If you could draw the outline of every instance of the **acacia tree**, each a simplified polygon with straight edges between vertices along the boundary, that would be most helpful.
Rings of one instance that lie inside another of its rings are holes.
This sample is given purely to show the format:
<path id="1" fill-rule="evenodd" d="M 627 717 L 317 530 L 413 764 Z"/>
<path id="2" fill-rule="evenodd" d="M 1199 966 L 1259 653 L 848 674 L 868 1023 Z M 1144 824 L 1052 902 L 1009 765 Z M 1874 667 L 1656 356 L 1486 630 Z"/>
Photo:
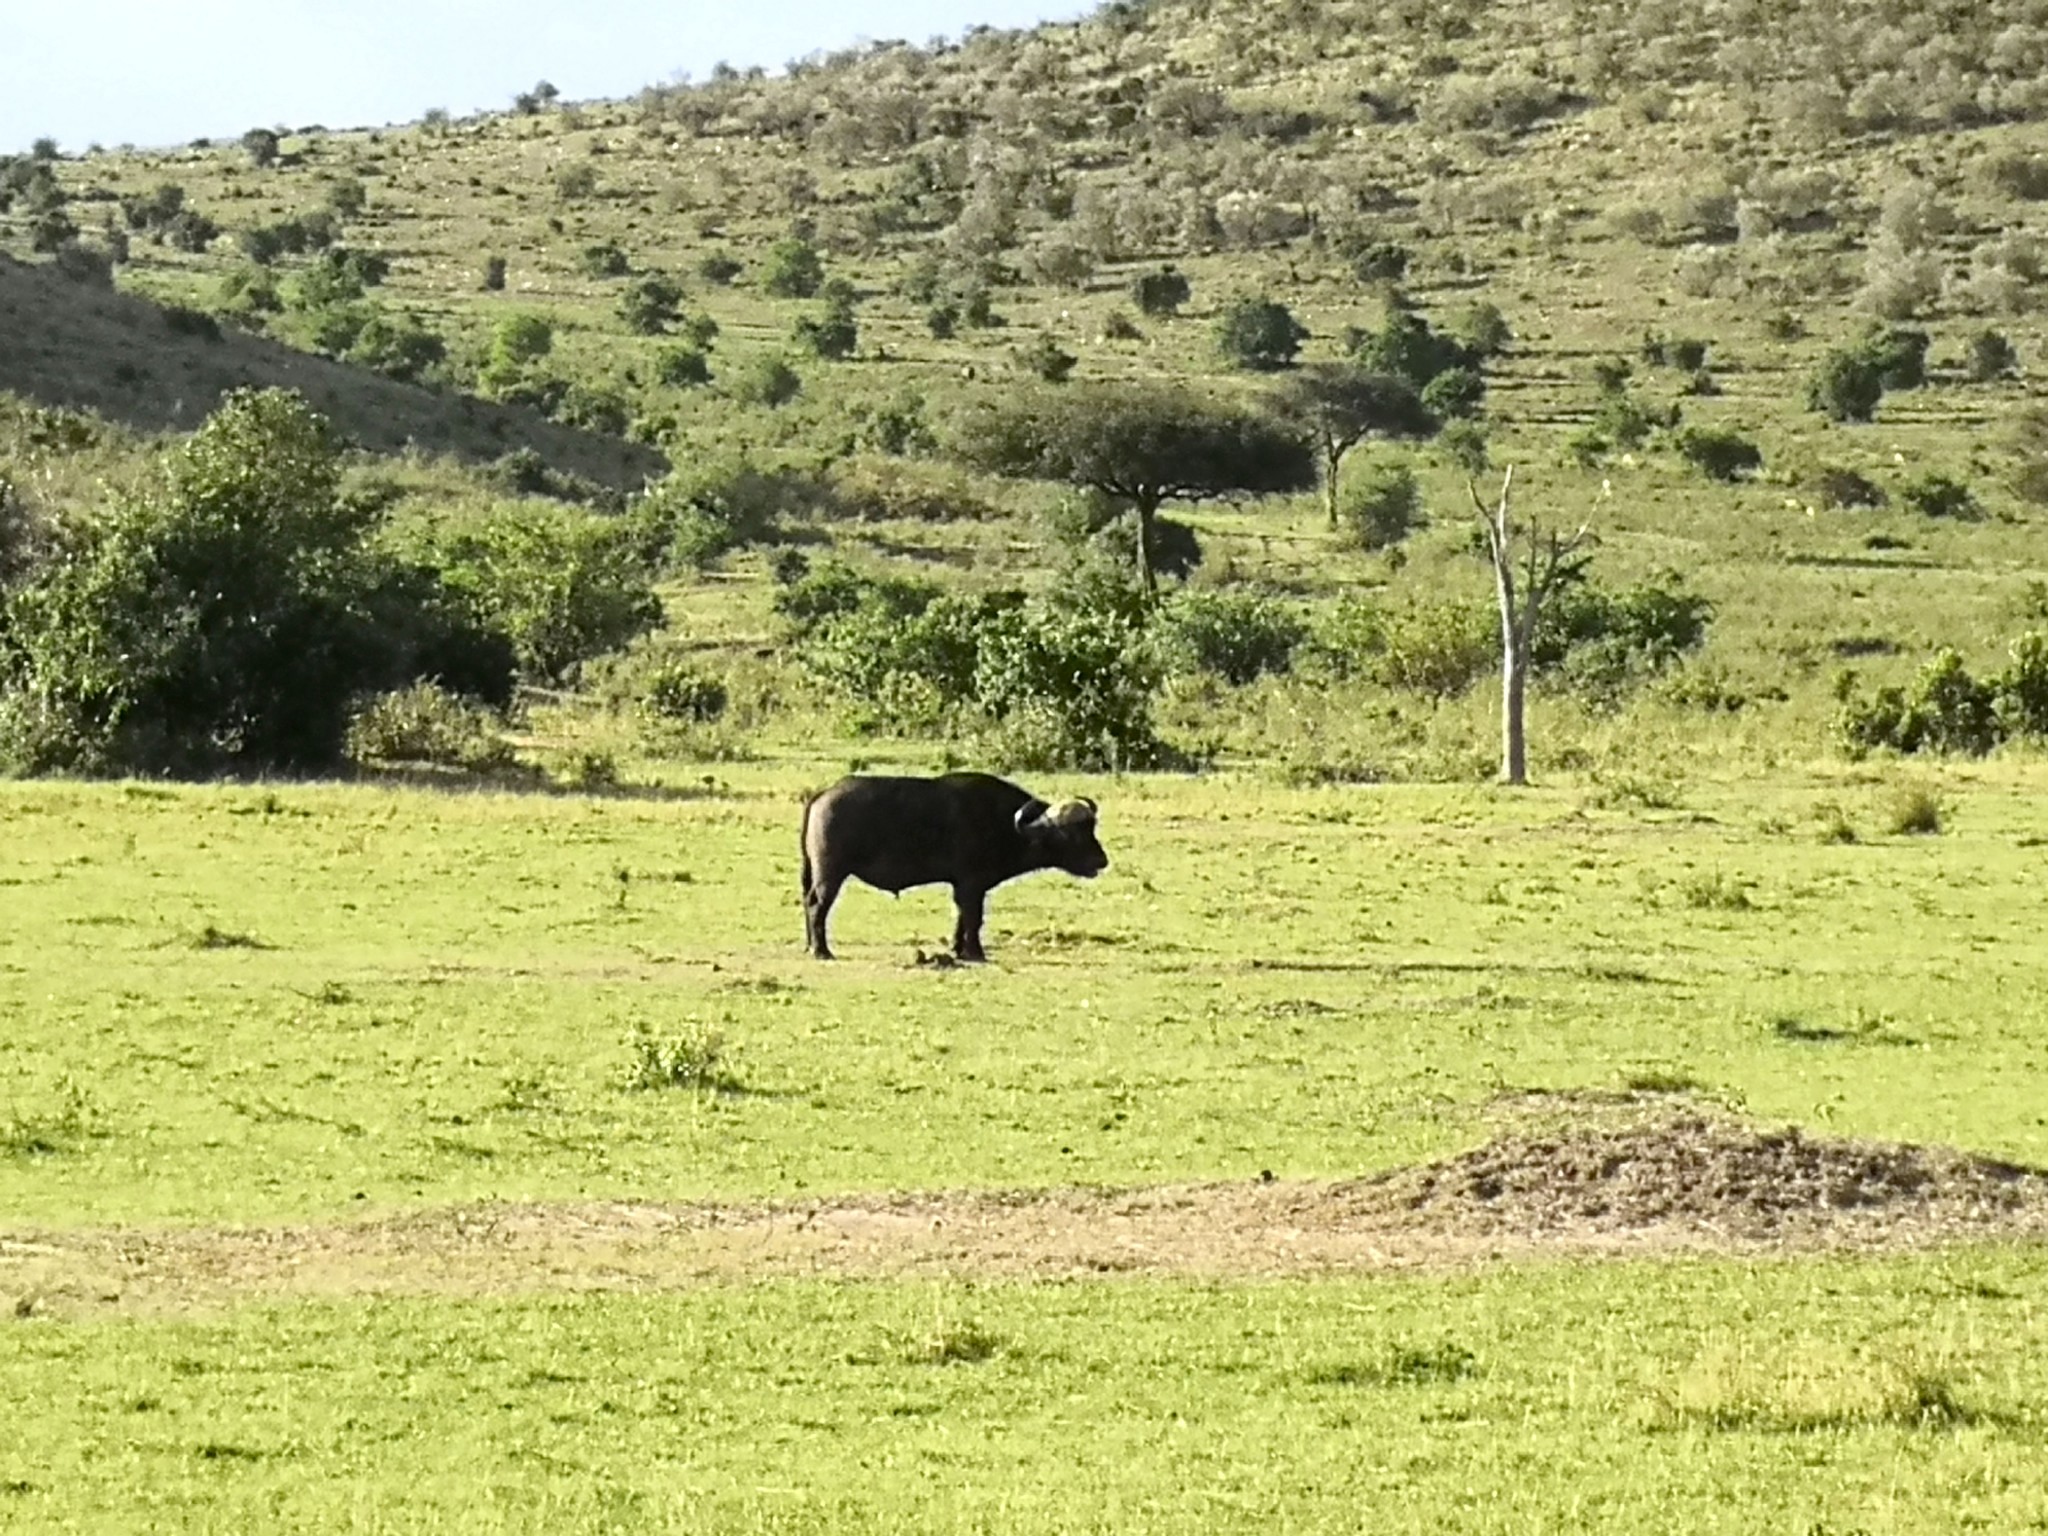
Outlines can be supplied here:
<path id="1" fill-rule="evenodd" d="M 1475 483 L 1467 482 L 1486 537 L 1495 576 L 1501 629 L 1503 690 L 1501 779 L 1509 785 L 1526 785 L 1525 697 L 1527 677 L 1540 614 L 1545 600 L 1578 573 L 1586 557 L 1579 553 L 1591 535 L 1585 525 L 1569 536 L 1543 528 L 1533 519 L 1518 529 L 1513 523 L 1510 507 L 1513 466 L 1505 471 L 1497 504 L 1490 509 L 1480 497 Z"/>
<path id="2" fill-rule="evenodd" d="M 1330 527 L 1338 522 L 1338 480 L 1342 460 L 1358 443 L 1375 434 L 1392 438 L 1418 438 L 1432 436 L 1441 426 L 1436 417 L 1424 406 L 1415 387 L 1403 378 L 1340 363 L 1310 365 L 1284 379 L 1271 397 L 1274 413 L 1306 432 L 1321 464 Z"/>
<path id="3" fill-rule="evenodd" d="M 954 451 L 973 467 L 1007 476 L 1061 481 L 1105 494 L 1131 509 L 1137 521 L 1137 557 L 1146 591 L 1157 589 L 1152 563 L 1154 522 L 1161 504 L 1299 491 L 1314 484 L 1315 465 L 1305 441 L 1263 413 L 1226 405 L 1176 387 L 1104 382 L 1043 391 L 1019 403 L 975 408 L 955 429 Z"/>

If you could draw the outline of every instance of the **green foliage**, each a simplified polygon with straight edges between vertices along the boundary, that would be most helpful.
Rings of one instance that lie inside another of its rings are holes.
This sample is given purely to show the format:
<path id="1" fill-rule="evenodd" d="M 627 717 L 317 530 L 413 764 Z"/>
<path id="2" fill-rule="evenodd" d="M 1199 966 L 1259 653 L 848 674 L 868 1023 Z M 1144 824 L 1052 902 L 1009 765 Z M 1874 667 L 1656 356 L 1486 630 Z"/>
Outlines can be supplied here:
<path id="1" fill-rule="evenodd" d="M 1270 598 L 1250 592 L 1209 591 L 1183 593 L 1162 611 L 1163 641 L 1167 654 L 1185 668 L 1211 673 L 1234 685 L 1247 684 L 1268 673 L 1285 673 L 1292 667 L 1295 652 L 1307 639 L 1308 629 L 1298 612 Z"/>
<path id="2" fill-rule="evenodd" d="M 734 549 L 777 539 L 781 521 L 812 514 L 828 494 L 815 479 L 792 470 L 759 466 L 744 458 L 703 460 L 678 470 L 648 488 L 634 503 L 629 516 L 642 555 L 651 565 L 701 570 Z"/>
<path id="3" fill-rule="evenodd" d="M 1602 395 L 1592 423 L 1593 430 L 1609 443 L 1623 449 L 1635 449 L 1644 443 L 1658 424 L 1657 419 L 1633 396 L 1622 390 Z"/>
<path id="4" fill-rule="evenodd" d="M 708 357 L 700 347 L 685 342 L 663 347 L 657 354 L 654 363 L 654 376 L 660 384 L 674 388 L 691 388 L 710 384 L 712 376 Z"/>
<path id="5" fill-rule="evenodd" d="M 802 391 L 802 378 L 783 358 L 770 354 L 759 354 L 728 374 L 730 390 L 734 398 L 745 404 L 769 408 L 777 408 L 795 399 Z"/>
<path id="6" fill-rule="evenodd" d="M 1863 349 L 1838 349 L 1825 356 L 1810 380 L 1808 394 L 1809 407 L 1837 422 L 1867 422 L 1873 417 L 1884 392 L 1883 371 Z"/>
<path id="7" fill-rule="evenodd" d="M 1048 383 L 1057 384 L 1066 382 L 1079 360 L 1074 355 L 1064 351 L 1048 333 L 1038 331 L 1031 340 L 1017 348 L 1016 357 L 1019 368 Z"/>
<path id="8" fill-rule="evenodd" d="M 824 282 L 823 262 L 817 250 L 809 241 L 792 237 L 781 240 L 771 247 L 763 261 L 761 282 L 764 291 L 775 298 L 806 299 L 816 296 Z"/>
<path id="9" fill-rule="evenodd" d="M 1482 300 L 1469 305 L 1448 328 L 1448 334 L 1476 365 L 1492 359 L 1506 352 L 1514 341 L 1512 329 L 1498 305 Z"/>
<path id="10" fill-rule="evenodd" d="M 1367 244 L 1352 257 L 1352 271 L 1360 282 L 1370 284 L 1397 284 L 1403 281 L 1413 260 L 1413 251 L 1397 243 L 1381 241 Z"/>
<path id="11" fill-rule="evenodd" d="M 643 679 L 639 697 L 639 708 L 644 715 L 661 721 L 708 723 L 723 715 L 729 703 L 729 690 L 723 682 L 679 661 L 669 661 L 654 668 Z"/>
<path id="12" fill-rule="evenodd" d="M 464 690 L 502 697 L 509 657 L 493 662 L 492 647 L 437 578 L 393 564 L 371 547 L 371 520 L 339 494 L 339 461 L 325 423 L 291 393 L 232 393 L 192 438 L 164 454 L 158 484 L 117 502 L 78 532 L 69 554 L 8 593 L 0 632 L 0 758 L 19 770 L 203 772 L 226 766 L 294 769 L 330 765 L 340 757 L 351 699 L 413 677 L 436 676 Z"/>
<path id="13" fill-rule="evenodd" d="M 1921 387 L 1926 382 L 1926 359 L 1930 344 L 1929 334 L 1922 330 L 1898 327 L 1879 327 L 1871 331 L 1859 348 L 1877 371 L 1882 386 L 1887 390 L 1909 390 Z"/>
<path id="14" fill-rule="evenodd" d="M 650 271 L 637 275 L 622 289 L 618 302 L 618 314 L 629 330 L 638 335 L 656 335 L 665 333 L 677 320 L 685 294 L 681 285 L 665 273 Z"/>
<path id="15" fill-rule="evenodd" d="M 1924 517 L 1971 520 L 1981 517 L 1982 509 L 1968 484 L 1943 471 L 1930 470 L 1910 481 L 1900 489 L 1900 500 L 1912 511 Z"/>
<path id="16" fill-rule="evenodd" d="M 1455 366 L 1439 372 L 1423 389 L 1420 397 L 1423 407 L 1437 418 L 1446 420 L 1472 417 L 1479 412 L 1483 404 L 1487 387 L 1484 376 L 1474 368 Z"/>
<path id="17" fill-rule="evenodd" d="M 1390 305 L 1379 330 L 1371 332 L 1355 329 L 1346 332 L 1347 352 L 1365 369 L 1402 378 L 1419 391 L 1426 390 L 1437 377 L 1452 369 L 1475 369 L 1480 360 L 1456 339 L 1434 331 L 1426 318 L 1398 305 Z"/>
<path id="18" fill-rule="evenodd" d="M 347 361 L 402 381 L 417 383 L 427 381 L 447 358 L 447 345 L 439 336 L 424 328 L 410 312 L 393 313 L 378 308 L 368 313 L 344 354 Z"/>
<path id="19" fill-rule="evenodd" d="M 505 507 L 476 525 L 438 532 L 434 541 L 440 569 L 450 586 L 468 595 L 478 612 L 513 641 L 522 671 L 541 680 L 563 680 L 580 662 L 616 649 L 660 623 L 662 616 L 635 523 L 531 501 Z"/>
<path id="20" fill-rule="evenodd" d="M 849 294 L 828 295 L 826 308 L 820 317 L 801 316 L 795 324 L 794 338 L 799 345 L 816 357 L 829 360 L 842 360 L 853 356 L 858 347 L 858 327 L 853 304 Z"/>
<path id="21" fill-rule="evenodd" d="M 599 279 L 606 279 L 626 276 L 631 271 L 631 264 L 626 251 L 615 242 L 604 241 L 585 246 L 579 256 L 579 264 L 585 275 Z"/>
<path id="22" fill-rule="evenodd" d="M 1710 478 L 1726 482 L 1760 471 L 1763 463 L 1761 451 L 1755 443 L 1733 430 L 1701 427 L 1686 427 L 1677 434 L 1674 443 L 1680 455 Z"/>
<path id="23" fill-rule="evenodd" d="M 1837 725 L 1845 745 L 1855 754 L 1882 747 L 1908 754 L 1925 751 L 1977 756 L 1989 751 L 2001 739 L 2002 729 L 1997 705 L 2002 689 L 1997 682 L 1987 684 L 1971 676 L 1958 652 L 1945 647 L 1925 666 L 1908 688 L 1884 687 L 1868 700 L 1853 696 L 1846 701 Z M 2036 658 L 2037 648 L 2028 650 L 2029 663 Z"/>
<path id="24" fill-rule="evenodd" d="M 1568 684 L 1600 699 L 1614 700 L 1630 685 L 1670 667 L 1705 644 L 1715 607 L 1704 597 L 1687 589 L 1678 573 L 1666 573 L 1657 579 L 1614 592 L 1579 576 L 1567 582 L 1541 610 L 1530 660 L 1539 669 L 1558 669 Z"/>
<path id="25" fill-rule="evenodd" d="M 530 313 L 516 313 L 502 318 L 493 329 L 490 347 L 490 364 L 492 368 L 505 367 L 516 371 L 549 354 L 553 347 L 553 325 L 545 317 Z"/>
<path id="26" fill-rule="evenodd" d="M 481 287 L 486 291 L 495 292 L 503 290 L 506 284 L 508 264 L 506 258 L 500 255 L 493 255 L 486 258 L 481 279 Z"/>
<path id="27" fill-rule="evenodd" d="M 1000 725 L 1005 752 L 1021 767 L 1106 770 L 1147 767 L 1160 761 L 1164 753 L 1152 723 L 1153 700 L 1160 681 L 1160 665 L 1145 634 L 1116 609 L 1087 605 L 1033 604 L 1012 609 L 982 626 L 977 649 L 975 695 L 983 711 Z"/>
<path id="28" fill-rule="evenodd" d="M 1133 301 L 1142 313 L 1153 318 L 1171 318 L 1191 297 L 1191 285 L 1185 275 L 1170 265 L 1154 271 L 1143 273 L 1133 280 L 1130 289 Z"/>
<path id="29" fill-rule="evenodd" d="M 276 163 L 280 156 L 281 142 L 278 133 L 266 128 L 252 128 L 242 135 L 240 142 L 252 165 L 258 168 L 266 168 Z"/>
<path id="30" fill-rule="evenodd" d="M 1992 382 L 2008 377 L 2018 369 L 2017 349 L 2005 334 L 1995 329 L 1986 328 L 1972 336 L 1968 345 L 1967 368 L 1970 377 L 1977 382 Z"/>
<path id="31" fill-rule="evenodd" d="M 1218 351 L 1229 365 L 1251 371 L 1276 371 L 1290 367 L 1309 333 L 1285 306 L 1265 296 L 1240 295 L 1228 302 L 1219 318 L 1216 335 Z"/>
<path id="32" fill-rule="evenodd" d="M 594 196 L 598 190 L 600 179 L 598 167 L 587 159 L 563 167 L 554 178 L 556 194 L 565 202 L 576 202 L 586 200 Z"/>
<path id="33" fill-rule="evenodd" d="M 485 773 L 510 767 L 516 758 L 511 744 L 498 732 L 498 719 L 488 708 L 424 680 L 399 690 L 378 694 L 352 710 L 345 740 L 345 756 L 357 764 L 421 764 Z"/>
<path id="34" fill-rule="evenodd" d="M 1411 466 L 1403 461 L 1370 464 L 1367 470 L 1339 488 L 1339 522 L 1359 548 L 1379 551 L 1398 544 L 1423 523 L 1421 486 Z"/>
<path id="35" fill-rule="evenodd" d="M 725 1066 L 725 1043 L 721 1032 L 694 1023 L 681 1033 L 665 1038 L 643 1021 L 636 1023 L 628 1042 L 629 1062 L 623 1087 L 632 1092 L 682 1090 L 703 1093 L 735 1093 L 743 1090 Z"/>

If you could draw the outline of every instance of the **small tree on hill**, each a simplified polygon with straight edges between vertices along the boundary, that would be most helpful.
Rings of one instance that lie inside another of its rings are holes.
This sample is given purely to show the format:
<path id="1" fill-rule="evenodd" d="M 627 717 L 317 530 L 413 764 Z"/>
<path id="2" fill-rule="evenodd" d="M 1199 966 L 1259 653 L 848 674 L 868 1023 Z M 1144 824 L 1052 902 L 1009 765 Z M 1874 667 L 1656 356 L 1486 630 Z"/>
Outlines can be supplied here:
<path id="1" fill-rule="evenodd" d="M 1148 591 L 1157 589 L 1152 559 L 1154 521 L 1162 503 L 1301 491 L 1314 484 L 1315 462 L 1306 442 L 1264 414 L 1224 405 L 1172 386 L 1099 383 L 1043 391 L 1021 403 L 977 408 L 955 432 L 955 452 L 972 466 L 1002 475 L 1061 481 L 1110 496 L 1129 507 L 1137 520 L 1139 572 Z"/>
<path id="2" fill-rule="evenodd" d="M 278 134 L 269 128 L 252 128 L 243 135 L 240 141 L 252 164 L 259 168 L 269 167 L 279 159 L 281 142 Z"/>
<path id="3" fill-rule="evenodd" d="M 1526 784 L 1525 700 L 1527 679 L 1539 621 L 1546 598 L 1578 576 L 1587 556 L 1580 552 L 1590 536 L 1585 525 L 1569 537 L 1543 527 L 1533 519 L 1518 529 L 1513 522 L 1510 507 L 1513 466 L 1505 471 L 1497 504 L 1489 509 L 1472 483 L 1470 490 L 1485 536 L 1495 576 L 1503 659 L 1502 781 L 1510 785 Z"/>
<path id="4" fill-rule="evenodd" d="M 1230 302 L 1218 322 L 1217 345 L 1224 358 L 1238 368 L 1255 371 L 1277 371 L 1290 367 L 1309 333 L 1284 305 L 1265 297 L 1242 296 Z"/>
<path id="5" fill-rule="evenodd" d="M 1276 415 L 1305 432 L 1321 463 L 1329 525 L 1334 528 L 1338 521 L 1338 484 L 1342 461 L 1352 448 L 1368 437 L 1423 438 L 1435 432 L 1439 424 L 1406 380 L 1344 364 L 1321 364 L 1308 366 L 1279 383 L 1271 401 Z"/>
<path id="6" fill-rule="evenodd" d="M 822 261 L 815 247 L 802 239 L 790 238 L 778 242 L 769 252 L 763 269 L 762 286 L 767 293 L 775 297 L 803 299 L 815 296 L 824 284 L 824 273 Z"/>

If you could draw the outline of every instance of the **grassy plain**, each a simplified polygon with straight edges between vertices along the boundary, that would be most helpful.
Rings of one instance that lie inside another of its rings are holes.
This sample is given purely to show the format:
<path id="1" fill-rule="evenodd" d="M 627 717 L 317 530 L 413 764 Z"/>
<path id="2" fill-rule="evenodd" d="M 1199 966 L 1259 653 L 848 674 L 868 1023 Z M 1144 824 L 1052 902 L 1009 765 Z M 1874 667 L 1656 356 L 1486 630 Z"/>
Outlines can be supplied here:
<path id="1" fill-rule="evenodd" d="M 372 1302 L 250 1309 L 220 1318 L 13 1325 L 0 1335 L 0 1388 L 16 1406 L 0 1439 L 0 1512 L 11 1529 L 358 1531 L 1599 1531 L 1927 1533 L 2048 1527 L 2041 1463 L 2048 1376 L 2048 1270 L 2038 1253 L 1994 1251 L 1881 1262 L 1550 1265 L 1447 1278 L 1207 1285 L 1117 1281 L 1046 1285 L 772 1283 L 659 1296 Z"/>
<path id="2" fill-rule="evenodd" d="M 1886 834 L 1895 770 L 1768 785 L 1556 787 L 1521 797 L 1479 787 L 1287 790 L 1250 776 L 1060 782 L 1101 800 L 1113 870 L 1092 887 L 1045 875 L 1004 889 L 992 903 L 992 970 L 934 971 L 913 962 L 950 927 L 942 890 L 891 901 L 856 887 L 835 919 L 844 962 L 822 967 L 802 955 L 793 866 L 799 797 L 838 768 L 737 765 L 668 798 L 427 793 L 360 787 L 8 786 L 0 789 L 10 921 L 0 939 L 0 1098 L 17 1152 L 0 1160 L 0 1206 L 26 1221 L 262 1220 L 483 1197 L 768 1195 L 853 1189 L 1135 1183 L 1185 1178 L 1349 1174 L 1425 1157 L 1475 1137 L 1474 1108 L 1498 1091 L 1675 1079 L 1765 1116 L 2048 1162 L 2039 1022 L 2048 966 L 2033 887 L 2048 824 L 2039 764 L 2016 761 L 1950 773 L 1941 836 Z M 635 1029 L 666 1038 L 716 1032 L 738 1094 L 627 1092 Z"/>

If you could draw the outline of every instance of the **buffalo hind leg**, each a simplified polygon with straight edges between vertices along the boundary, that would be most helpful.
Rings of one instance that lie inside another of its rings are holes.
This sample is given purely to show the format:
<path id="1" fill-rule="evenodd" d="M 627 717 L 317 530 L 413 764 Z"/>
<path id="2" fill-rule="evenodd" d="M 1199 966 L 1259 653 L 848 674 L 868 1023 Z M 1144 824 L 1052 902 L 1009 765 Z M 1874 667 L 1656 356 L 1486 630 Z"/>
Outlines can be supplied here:
<path id="1" fill-rule="evenodd" d="M 843 877 L 830 876 L 807 887 L 803 893 L 807 943 L 812 955 L 819 959 L 828 960 L 833 958 L 827 938 L 827 926 L 831 910 L 843 884 Z"/>
<path id="2" fill-rule="evenodd" d="M 955 957 L 960 961 L 978 963 L 987 960 L 980 940 L 986 893 L 980 889 L 955 885 L 954 891 L 957 913 L 954 947 Z"/>

